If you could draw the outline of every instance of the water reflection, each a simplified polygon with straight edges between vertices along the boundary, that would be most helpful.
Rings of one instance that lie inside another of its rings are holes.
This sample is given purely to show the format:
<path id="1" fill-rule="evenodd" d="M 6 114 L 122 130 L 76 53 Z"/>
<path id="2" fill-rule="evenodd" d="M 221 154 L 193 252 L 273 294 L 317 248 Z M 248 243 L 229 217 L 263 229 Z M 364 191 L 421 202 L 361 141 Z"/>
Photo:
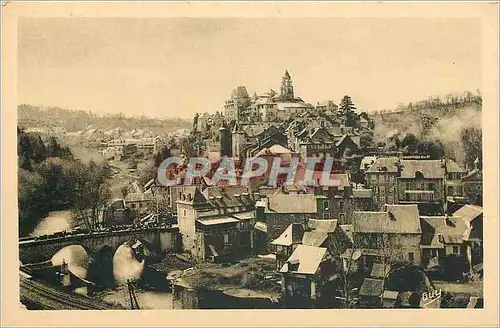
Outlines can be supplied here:
<path id="1" fill-rule="evenodd" d="M 140 278 L 144 269 L 145 264 L 145 260 L 138 261 L 136 257 L 133 249 L 129 243 L 124 243 L 123 245 L 119 246 L 114 255 L 113 260 L 113 272 L 115 279 L 116 283 L 120 284 L 124 284 L 128 279 L 132 279 L 132 280 Z"/>

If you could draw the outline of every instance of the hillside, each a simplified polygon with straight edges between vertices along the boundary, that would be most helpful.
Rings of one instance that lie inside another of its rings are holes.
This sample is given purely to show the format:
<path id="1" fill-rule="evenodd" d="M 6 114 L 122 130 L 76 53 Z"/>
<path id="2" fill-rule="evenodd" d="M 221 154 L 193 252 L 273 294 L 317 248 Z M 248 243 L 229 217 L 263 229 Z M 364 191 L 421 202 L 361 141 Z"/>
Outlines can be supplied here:
<path id="1" fill-rule="evenodd" d="M 444 146 L 446 156 L 455 160 L 463 165 L 471 165 L 476 156 L 481 156 L 482 131 L 482 102 L 480 96 L 461 98 L 453 102 L 445 101 L 435 101 L 419 102 L 417 106 L 410 104 L 404 108 L 389 112 L 378 113 L 372 116 L 375 123 L 374 138 L 376 142 L 387 142 L 396 138 L 401 141 L 409 134 L 413 134 L 420 140 L 439 142 Z"/>
<path id="2" fill-rule="evenodd" d="M 173 119 L 162 119 L 143 117 L 126 117 L 122 115 L 98 115 L 94 113 L 81 110 L 74 110 L 64 109 L 57 107 L 42 107 L 23 104 L 18 106 L 18 125 L 25 128 L 32 128 L 63 129 L 69 132 L 85 131 L 90 126 L 94 129 L 98 129 L 109 130 L 118 128 L 125 131 L 135 130 L 139 129 L 151 131 L 155 135 L 160 135 L 182 129 L 190 128 L 192 124 L 191 120 L 177 118 Z"/>

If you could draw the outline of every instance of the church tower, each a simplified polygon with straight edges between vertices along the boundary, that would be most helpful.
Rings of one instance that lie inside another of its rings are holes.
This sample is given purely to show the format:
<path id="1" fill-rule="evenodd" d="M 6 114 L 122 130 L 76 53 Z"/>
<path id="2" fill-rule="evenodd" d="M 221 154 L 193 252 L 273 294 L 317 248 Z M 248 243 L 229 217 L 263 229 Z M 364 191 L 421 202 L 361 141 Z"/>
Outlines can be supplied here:
<path id="1" fill-rule="evenodd" d="M 290 75 L 288 71 L 286 70 L 284 75 L 282 79 L 281 88 L 281 93 L 280 98 L 284 101 L 293 101 L 294 99 L 294 92 L 292 80 Z"/>

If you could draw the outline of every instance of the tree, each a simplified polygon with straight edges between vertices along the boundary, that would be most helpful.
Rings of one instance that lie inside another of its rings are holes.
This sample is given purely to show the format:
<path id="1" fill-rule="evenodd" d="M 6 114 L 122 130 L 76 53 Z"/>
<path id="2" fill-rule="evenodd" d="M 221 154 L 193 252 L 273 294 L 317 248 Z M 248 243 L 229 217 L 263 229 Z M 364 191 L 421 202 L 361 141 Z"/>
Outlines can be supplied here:
<path id="1" fill-rule="evenodd" d="M 383 290 L 380 296 L 381 305 L 383 300 L 383 293 L 386 289 L 389 276 L 395 272 L 407 266 L 408 264 L 404 257 L 403 249 L 405 245 L 402 239 L 398 234 L 388 233 L 382 233 L 376 236 L 376 247 L 378 254 L 378 260 L 382 267 Z M 383 221 L 381 225 L 385 225 Z M 382 231 L 389 231 L 386 229 Z"/>
<path id="2" fill-rule="evenodd" d="M 417 151 L 417 147 L 419 143 L 419 141 L 417 137 L 413 134 L 412 133 L 408 133 L 403 139 L 401 143 L 401 147 L 406 148 L 407 146 L 407 148 L 410 153 L 414 153 Z"/>
<path id="3" fill-rule="evenodd" d="M 347 309 L 355 307 L 355 300 L 352 291 L 352 287 L 353 275 L 356 270 L 357 259 L 360 252 L 359 248 L 343 232 L 337 232 L 329 238 L 329 243 L 327 244 L 327 248 L 330 255 L 335 266 L 340 279 L 339 291 L 342 296 L 342 307 Z"/>
<path id="4" fill-rule="evenodd" d="M 342 98 L 342 99 L 339 106 L 339 114 L 344 117 L 346 126 L 355 127 L 357 123 L 358 118 L 356 114 L 356 108 L 352 101 L 350 96 L 346 95 Z"/>
<path id="5" fill-rule="evenodd" d="M 465 153 L 465 165 L 468 167 L 474 167 L 474 159 L 482 157 L 482 130 L 477 128 L 465 128 L 461 133 L 461 137 L 462 147 Z"/>
<path id="6" fill-rule="evenodd" d="M 82 222 L 90 230 L 95 230 L 98 226 L 100 217 L 111 196 L 111 193 L 107 181 L 110 176 L 110 171 L 107 165 L 100 164 L 90 161 L 89 164 L 83 164 L 80 162 L 76 162 L 68 169 L 66 173 L 72 176 L 73 186 L 73 215 L 78 222 Z"/>
<path id="7" fill-rule="evenodd" d="M 24 236 L 30 233 L 40 218 L 47 212 L 50 199 L 48 199 L 47 194 L 44 193 L 45 182 L 43 177 L 39 173 L 30 171 L 23 169 L 19 169 L 18 176 L 18 202 L 19 236 Z"/>

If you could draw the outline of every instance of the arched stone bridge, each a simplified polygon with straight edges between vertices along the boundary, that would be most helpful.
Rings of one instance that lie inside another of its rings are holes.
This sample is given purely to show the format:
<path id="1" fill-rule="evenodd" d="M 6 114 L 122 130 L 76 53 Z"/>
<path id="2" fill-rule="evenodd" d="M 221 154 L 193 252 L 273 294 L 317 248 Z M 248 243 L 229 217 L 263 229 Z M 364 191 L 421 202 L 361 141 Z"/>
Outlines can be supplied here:
<path id="1" fill-rule="evenodd" d="M 73 245 L 81 245 L 91 254 L 97 254 L 105 249 L 110 251 L 114 254 L 117 248 L 125 242 L 137 239 L 141 241 L 154 255 L 159 255 L 171 251 L 175 252 L 180 250 L 180 236 L 178 227 L 157 227 L 153 228 L 145 228 L 125 230 L 100 232 L 96 232 L 85 234 L 69 235 L 46 239 L 27 239 L 19 241 L 19 261 L 24 264 L 47 261 L 58 251 L 66 246 Z"/>

